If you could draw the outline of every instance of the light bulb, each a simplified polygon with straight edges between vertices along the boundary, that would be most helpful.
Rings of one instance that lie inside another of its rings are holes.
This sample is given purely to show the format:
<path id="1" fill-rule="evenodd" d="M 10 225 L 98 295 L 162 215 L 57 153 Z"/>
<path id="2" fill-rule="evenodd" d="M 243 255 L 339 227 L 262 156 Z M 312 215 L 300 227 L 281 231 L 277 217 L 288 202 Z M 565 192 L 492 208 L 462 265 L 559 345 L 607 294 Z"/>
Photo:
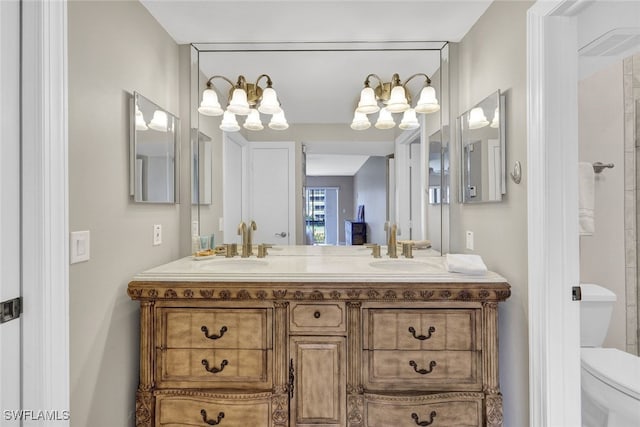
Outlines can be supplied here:
<path id="1" fill-rule="evenodd" d="M 491 128 L 498 128 L 499 126 L 500 121 L 499 116 L 499 107 L 496 107 L 494 114 L 494 116 L 490 125 Z"/>
<path id="2" fill-rule="evenodd" d="M 234 114 L 241 115 L 248 115 L 250 111 L 250 107 L 247 100 L 247 93 L 243 89 L 237 88 L 233 91 L 232 98 L 226 110 Z"/>
<path id="3" fill-rule="evenodd" d="M 159 110 L 155 110 L 152 119 L 148 126 L 152 129 L 158 131 L 163 132 L 167 132 L 168 122 L 168 118 L 166 112 Z"/>
<path id="4" fill-rule="evenodd" d="M 355 130 L 363 130 L 368 129 L 371 125 L 371 124 L 368 119 L 366 114 L 356 111 L 355 111 L 353 120 L 351 124 L 351 128 Z"/>
<path id="5" fill-rule="evenodd" d="M 378 112 L 380 108 L 377 103 L 374 90 L 370 87 L 366 87 L 362 89 L 360 99 L 356 111 L 360 113 L 367 114 Z"/>
<path id="6" fill-rule="evenodd" d="M 486 117 L 482 108 L 480 107 L 474 107 L 469 113 L 468 123 L 468 127 L 470 130 L 477 129 L 487 126 L 489 123 Z"/>
<path id="7" fill-rule="evenodd" d="M 394 113 L 398 113 L 403 112 L 409 109 L 410 107 L 407 101 L 405 90 L 403 86 L 398 85 L 398 86 L 393 87 L 389 100 L 386 106 L 389 112 Z"/>
<path id="8" fill-rule="evenodd" d="M 282 111 L 280 104 L 278 100 L 276 92 L 273 88 L 267 87 L 262 94 L 262 99 L 258 108 L 258 112 L 265 114 L 274 114 Z"/>
<path id="9" fill-rule="evenodd" d="M 280 112 L 273 115 L 271 120 L 268 125 L 270 129 L 277 130 L 284 130 L 288 128 L 289 126 L 287 122 L 283 111 Z"/>
<path id="10" fill-rule="evenodd" d="M 235 132 L 240 130 L 240 127 L 236 119 L 235 115 L 231 112 L 227 110 L 224 113 L 222 121 L 219 127 L 222 130 L 228 132 Z"/>
<path id="11" fill-rule="evenodd" d="M 390 129 L 394 127 L 395 123 L 391 114 L 386 107 L 385 107 L 380 110 L 378 118 L 374 126 L 378 129 Z"/>
<path id="12" fill-rule="evenodd" d="M 409 109 L 404 112 L 402 120 L 399 126 L 400 129 L 407 130 L 417 129 L 420 126 L 414 109 Z"/>
<path id="13" fill-rule="evenodd" d="M 137 105 L 135 107 L 135 127 L 137 131 L 146 131 L 148 128 L 143 115 L 141 111 L 139 109 Z"/>
<path id="14" fill-rule="evenodd" d="M 425 86 L 421 91 L 420 97 L 415 108 L 417 113 L 425 114 L 432 113 L 436 112 L 440 110 L 440 106 L 436 97 L 435 89 L 430 86 Z"/>
<path id="15" fill-rule="evenodd" d="M 207 89 L 203 91 L 202 101 L 200 107 L 198 108 L 198 112 L 204 115 L 211 116 L 219 116 L 223 114 L 223 110 L 219 104 L 217 95 L 215 91 L 211 89 Z"/>
<path id="16" fill-rule="evenodd" d="M 243 125 L 243 127 L 249 130 L 256 131 L 263 130 L 264 127 L 261 121 L 259 111 L 252 108 Z"/>

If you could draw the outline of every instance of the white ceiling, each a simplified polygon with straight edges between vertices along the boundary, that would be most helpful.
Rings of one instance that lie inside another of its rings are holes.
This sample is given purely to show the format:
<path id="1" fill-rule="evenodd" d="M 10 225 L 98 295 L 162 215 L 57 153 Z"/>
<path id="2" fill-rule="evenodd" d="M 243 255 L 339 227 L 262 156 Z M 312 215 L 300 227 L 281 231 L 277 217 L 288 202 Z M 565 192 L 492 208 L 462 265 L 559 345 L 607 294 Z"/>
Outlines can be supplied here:
<path id="1" fill-rule="evenodd" d="M 349 154 L 341 160 L 335 157 L 330 160 L 336 165 L 351 161 L 350 171 L 362 164 L 360 157 L 347 153 L 350 140 L 359 139 L 361 148 L 366 146 L 366 136 L 380 131 L 370 129 L 356 136 L 349 126 L 364 80 L 370 72 L 389 82 L 393 73 L 398 73 L 403 81 L 412 74 L 425 73 L 431 76 L 440 66 L 439 50 L 423 50 L 431 42 L 460 41 L 493 0 L 461 0 L 367 1 L 351 0 L 333 1 L 315 0 L 280 1 L 160 0 L 139 0 L 178 44 L 199 43 L 239 43 L 237 51 L 217 52 L 200 52 L 200 67 L 204 76 L 223 75 L 234 81 L 242 73 L 251 83 L 262 73 L 269 74 L 290 124 L 342 124 L 345 132 L 334 136 L 335 143 L 318 144 L 309 154 Z M 383 155 L 393 151 L 393 132 L 385 131 L 390 138 L 385 144 L 373 136 L 370 142 L 371 152 L 357 154 L 366 155 Z M 299 42 L 295 52 L 279 50 L 246 52 L 248 48 L 271 43 L 281 46 Z M 221 80 L 214 80 L 223 99 L 230 85 Z M 408 86 L 416 97 L 423 80 L 416 79 Z M 352 42 L 369 50 L 344 50 L 340 47 Z M 312 155 L 307 164 L 311 169 L 323 168 L 327 163 L 317 163 Z M 396 50 L 398 46 L 410 46 L 410 50 Z M 204 81 L 199 85 L 204 89 Z"/>
<path id="2" fill-rule="evenodd" d="M 368 155 L 330 154 L 308 154 L 306 158 L 307 165 L 306 172 L 306 176 L 354 176 L 369 157 Z"/>

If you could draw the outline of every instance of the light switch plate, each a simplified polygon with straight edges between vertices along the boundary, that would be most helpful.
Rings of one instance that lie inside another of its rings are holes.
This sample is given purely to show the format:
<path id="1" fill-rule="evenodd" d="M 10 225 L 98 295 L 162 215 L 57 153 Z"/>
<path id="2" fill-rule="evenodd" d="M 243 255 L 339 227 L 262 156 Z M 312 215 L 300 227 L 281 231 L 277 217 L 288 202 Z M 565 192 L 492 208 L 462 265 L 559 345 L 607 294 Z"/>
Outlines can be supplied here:
<path id="1" fill-rule="evenodd" d="M 87 229 L 86 231 L 78 231 L 70 233 L 70 264 L 88 261 L 90 258 L 90 233 Z"/>
<path id="2" fill-rule="evenodd" d="M 474 250 L 474 233 L 471 231 L 467 230 L 466 233 L 466 248 L 469 250 Z"/>
<path id="3" fill-rule="evenodd" d="M 161 224 L 155 224 L 153 227 L 153 245 L 156 246 L 162 244 L 162 228 Z"/>

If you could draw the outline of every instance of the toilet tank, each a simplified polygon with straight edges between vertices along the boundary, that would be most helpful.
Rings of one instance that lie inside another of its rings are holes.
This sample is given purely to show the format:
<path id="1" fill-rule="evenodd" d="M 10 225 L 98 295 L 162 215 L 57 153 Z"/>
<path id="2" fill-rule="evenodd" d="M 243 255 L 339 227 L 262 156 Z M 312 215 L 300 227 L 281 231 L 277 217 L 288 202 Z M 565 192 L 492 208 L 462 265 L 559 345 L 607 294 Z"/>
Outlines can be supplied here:
<path id="1" fill-rule="evenodd" d="M 601 286 L 594 284 L 580 284 L 582 298 L 580 304 L 581 332 L 581 347 L 600 347 L 604 341 L 608 330 L 614 304 L 616 300 L 616 295 L 611 291 Z"/>

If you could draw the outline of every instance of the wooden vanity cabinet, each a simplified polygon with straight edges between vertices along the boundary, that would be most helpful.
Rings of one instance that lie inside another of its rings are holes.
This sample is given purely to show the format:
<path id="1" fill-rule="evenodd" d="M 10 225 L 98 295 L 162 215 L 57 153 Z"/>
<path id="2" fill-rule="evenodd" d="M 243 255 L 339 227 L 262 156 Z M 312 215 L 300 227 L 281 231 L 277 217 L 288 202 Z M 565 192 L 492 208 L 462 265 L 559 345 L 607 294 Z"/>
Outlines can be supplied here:
<path id="1" fill-rule="evenodd" d="M 140 380 L 136 400 L 136 425 L 141 427 L 209 426 L 293 426 L 406 427 L 420 425 L 449 426 L 502 426 L 502 398 L 498 384 L 497 305 L 510 295 L 508 283 L 366 283 L 154 282 L 132 281 L 127 289 L 131 298 L 140 302 Z"/>

